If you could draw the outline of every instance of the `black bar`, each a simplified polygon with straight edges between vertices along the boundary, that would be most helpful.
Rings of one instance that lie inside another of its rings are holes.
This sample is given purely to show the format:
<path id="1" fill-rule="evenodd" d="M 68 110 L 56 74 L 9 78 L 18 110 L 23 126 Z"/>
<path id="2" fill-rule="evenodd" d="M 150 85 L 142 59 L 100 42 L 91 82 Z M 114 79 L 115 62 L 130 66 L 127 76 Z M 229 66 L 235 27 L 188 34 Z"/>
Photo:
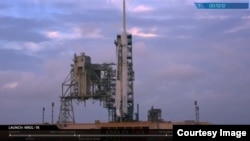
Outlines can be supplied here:
<path id="1" fill-rule="evenodd" d="M 21 125 L 15 124 L 17 125 L 0 125 L 0 131 L 3 130 L 59 130 L 58 126 L 54 125 L 38 125 L 40 124 L 34 125 L 36 124 L 28 125 L 29 124 L 25 125 Z"/>
<path id="2" fill-rule="evenodd" d="M 132 140 L 141 141 L 172 141 L 172 129 L 166 129 L 154 130 L 146 128 L 137 129 L 127 128 L 112 128 L 90 129 L 61 129 L 54 125 L 35 125 L 0 125 L 0 141 L 18 141 L 22 140 L 24 141 L 28 140 L 43 141 L 53 141 L 57 140 L 64 141 L 69 141 L 90 140 L 94 140 L 103 141 L 110 140 L 123 141 L 127 140 L 134 141 Z"/>

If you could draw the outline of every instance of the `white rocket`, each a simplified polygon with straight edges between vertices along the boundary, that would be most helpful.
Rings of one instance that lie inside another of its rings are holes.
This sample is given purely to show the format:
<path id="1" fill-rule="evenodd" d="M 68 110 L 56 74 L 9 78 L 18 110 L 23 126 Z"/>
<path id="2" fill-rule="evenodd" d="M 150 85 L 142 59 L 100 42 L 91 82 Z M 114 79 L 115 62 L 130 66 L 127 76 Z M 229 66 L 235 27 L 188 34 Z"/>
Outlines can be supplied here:
<path id="1" fill-rule="evenodd" d="M 116 79 L 116 90 L 115 101 L 116 113 L 117 117 L 120 117 L 128 113 L 127 97 L 128 81 L 128 73 L 127 56 L 128 46 L 127 41 L 126 22 L 125 4 L 125 0 L 123 0 L 123 31 L 121 35 L 121 41 L 118 41 L 117 50 L 117 60 Z M 122 109 L 121 106 L 121 102 L 122 104 Z"/>

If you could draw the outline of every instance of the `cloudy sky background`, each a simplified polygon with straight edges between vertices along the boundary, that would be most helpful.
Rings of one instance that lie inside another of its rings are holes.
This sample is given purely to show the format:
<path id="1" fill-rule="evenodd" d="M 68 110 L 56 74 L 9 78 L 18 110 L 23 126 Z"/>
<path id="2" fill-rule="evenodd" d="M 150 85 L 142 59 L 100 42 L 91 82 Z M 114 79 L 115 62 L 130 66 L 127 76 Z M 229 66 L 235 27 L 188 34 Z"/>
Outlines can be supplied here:
<path id="1" fill-rule="evenodd" d="M 127 0 L 127 30 L 133 35 L 133 50 L 135 77 L 135 104 L 140 103 L 140 116 L 142 120 L 146 120 L 147 112 L 151 106 L 162 109 L 164 119 L 174 121 L 191 120 L 195 119 L 194 100 L 197 100 L 200 107 L 200 120 L 214 123 L 231 124 L 250 124 L 250 31 L 250 10 L 197 10 L 194 5 L 195 0 Z M 51 103 L 55 102 L 55 122 L 58 118 L 60 105 L 61 84 L 69 72 L 73 54 L 83 52 L 92 57 L 92 63 L 115 62 L 115 50 L 114 41 L 117 34 L 121 33 L 122 21 L 122 0 L 117 0 L 25 0 L 0 0 L 0 124 L 21 123 L 42 123 L 42 107 L 46 107 L 45 116 L 45 122 L 51 122 Z M 90 100 L 85 108 L 83 104 L 74 105 L 77 122 L 92 122 L 97 119 L 107 121 L 107 110 L 101 107 L 99 103 L 93 104 Z M 198 0 L 203 3 L 206 0 Z M 247 0 L 241 2 L 248 2 Z"/>

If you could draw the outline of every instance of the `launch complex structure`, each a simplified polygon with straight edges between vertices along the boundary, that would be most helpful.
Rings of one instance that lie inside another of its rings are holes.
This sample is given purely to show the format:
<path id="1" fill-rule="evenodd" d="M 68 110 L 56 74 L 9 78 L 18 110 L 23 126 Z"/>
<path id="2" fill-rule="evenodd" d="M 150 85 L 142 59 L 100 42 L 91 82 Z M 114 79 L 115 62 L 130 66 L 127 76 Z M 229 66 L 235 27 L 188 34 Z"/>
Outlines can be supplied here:
<path id="1" fill-rule="evenodd" d="M 139 106 L 137 103 L 137 111 L 134 112 L 135 105 L 134 104 L 134 72 L 133 68 L 132 35 L 126 32 L 126 13 L 125 0 L 123 0 L 123 30 L 121 34 L 118 34 L 114 43 L 116 47 L 116 63 L 108 63 L 96 64 L 91 62 L 91 57 L 82 53 L 79 55 L 74 54 L 73 64 L 71 64 L 71 69 L 68 75 L 62 84 L 62 96 L 60 97 L 61 103 L 59 117 L 57 124 L 62 126 L 64 128 L 94 128 L 96 129 L 104 127 L 130 127 L 141 127 L 157 129 L 171 129 L 174 124 L 209 124 L 208 122 L 199 122 L 199 108 L 195 100 L 196 121 L 191 120 L 187 120 L 183 122 L 177 122 L 173 123 L 169 121 L 164 121 L 161 117 L 161 109 L 155 109 L 152 107 L 148 112 L 148 121 L 139 121 Z M 108 111 L 108 122 L 101 123 L 99 120 L 92 124 L 76 124 L 73 105 L 73 102 L 83 102 L 86 106 L 86 101 L 91 99 L 100 102 Z"/>
<path id="2" fill-rule="evenodd" d="M 66 78 L 62 85 L 62 89 L 61 104 L 59 116 L 59 123 L 75 123 L 75 119 L 73 105 L 73 101 L 83 102 L 86 104 L 87 100 L 91 99 L 99 101 L 103 104 L 103 107 L 108 109 L 109 121 L 113 122 L 118 121 L 120 122 L 125 121 L 139 121 L 139 113 L 134 113 L 134 73 L 133 66 L 132 43 L 132 35 L 127 33 L 126 28 L 126 19 L 125 4 L 125 0 L 123 0 L 123 29 L 122 34 L 117 35 L 115 42 L 116 50 L 116 69 L 114 69 L 114 63 L 92 64 L 91 57 L 87 56 L 83 53 L 79 56 L 75 54 L 74 59 L 74 64 L 71 65 L 71 69 L 69 74 Z M 139 104 L 136 108 L 139 109 Z"/>
<path id="3" fill-rule="evenodd" d="M 134 113 L 134 79 L 132 43 L 132 35 L 126 32 L 126 23 L 125 0 L 123 0 L 123 30 L 121 34 L 118 34 L 114 43 L 116 47 L 116 63 L 107 63 L 97 64 L 91 62 L 91 57 L 81 53 L 80 55 L 74 54 L 73 64 L 71 64 L 71 70 L 62 84 L 62 94 L 60 98 L 61 102 L 59 115 L 59 119 L 55 125 L 48 125 L 44 121 L 44 114 L 45 108 L 43 108 L 43 124 L 39 124 L 6 126 L 1 127 L 7 130 L 0 130 L 0 140 L 26 140 L 49 141 L 59 140 L 62 141 L 96 140 L 103 141 L 112 140 L 123 141 L 127 140 L 148 141 L 172 141 L 173 131 L 173 125 L 177 125 L 210 124 L 207 122 L 199 122 L 199 106 L 195 100 L 196 121 L 191 120 L 187 120 L 183 122 L 178 122 L 164 121 L 161 117 L 161 109 L 156 109 L 152 106 L 148 113 L 148 121 L 143 121 L 139 120 L 139 106 L 137 103 L 137 111 Z M 81 102 L 85 104 L 89 100 L 99 101 L 108 111 L 108 122 L 102 122 L 97 120 L 93 123 L 76 123 L 74 112 L 73 102 Z M 52 124 L 53 124 L 53 112 L 54 103 L 52 103 Z"/>

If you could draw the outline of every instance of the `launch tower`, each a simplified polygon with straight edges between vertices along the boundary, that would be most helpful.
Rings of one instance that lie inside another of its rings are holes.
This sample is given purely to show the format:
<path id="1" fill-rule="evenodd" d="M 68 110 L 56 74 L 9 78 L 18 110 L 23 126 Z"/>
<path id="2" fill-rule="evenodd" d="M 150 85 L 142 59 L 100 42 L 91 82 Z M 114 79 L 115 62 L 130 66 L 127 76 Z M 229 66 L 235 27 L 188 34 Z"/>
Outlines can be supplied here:
<path id="1" fill-rule="evenodd" d="M 116 74 L 116 90 L 115 97 L 116 119 L 122 121 L 131 121 L 133 120 L 134 110 L 134 91 L 133 87 L 134 75 L 133 67 L 132 48 L 132 35 L 127 33 L 126 28 L 126 13 L 125 0 L 123 0 L 123 29 L 122 34 L 117 35 L 117 39 L 115 40 L 116 50 L 117 63 Z"/>
<path id="2" fill-rule="evenodd" d="M 115 42 L 116 50 L 116 69 L 112 68 L 113 63 L 93 64 L 91 62 L 91 58 L 83 53 L 79 55 L 75 54 L 73 60 L 74 64 L 72 64 L 70 72 L 62 84 L 62 89 L 61 104 L 59 116 L 59 122 L 64 124 L 69 123 L 75 123 L 75 119 L 73 105 L 73 101 L 81 102 L 85 102 L 90 99 L 96 101 L 100 101 L 103 105 L 103 107 L 108 109 L 108 120 L 112 122 L 130 121 L 139 120 L 139 105 L 137 105 L 137 111 L 135 120 L 134 118 L 134 89 L 133 85 L 134 77 L 133 65 L 132 50 L 132 34 L 127 34 L 126 25 L 125 0 L 123 0 L 123 29 L 122 34 L 117 35 Z"/>

